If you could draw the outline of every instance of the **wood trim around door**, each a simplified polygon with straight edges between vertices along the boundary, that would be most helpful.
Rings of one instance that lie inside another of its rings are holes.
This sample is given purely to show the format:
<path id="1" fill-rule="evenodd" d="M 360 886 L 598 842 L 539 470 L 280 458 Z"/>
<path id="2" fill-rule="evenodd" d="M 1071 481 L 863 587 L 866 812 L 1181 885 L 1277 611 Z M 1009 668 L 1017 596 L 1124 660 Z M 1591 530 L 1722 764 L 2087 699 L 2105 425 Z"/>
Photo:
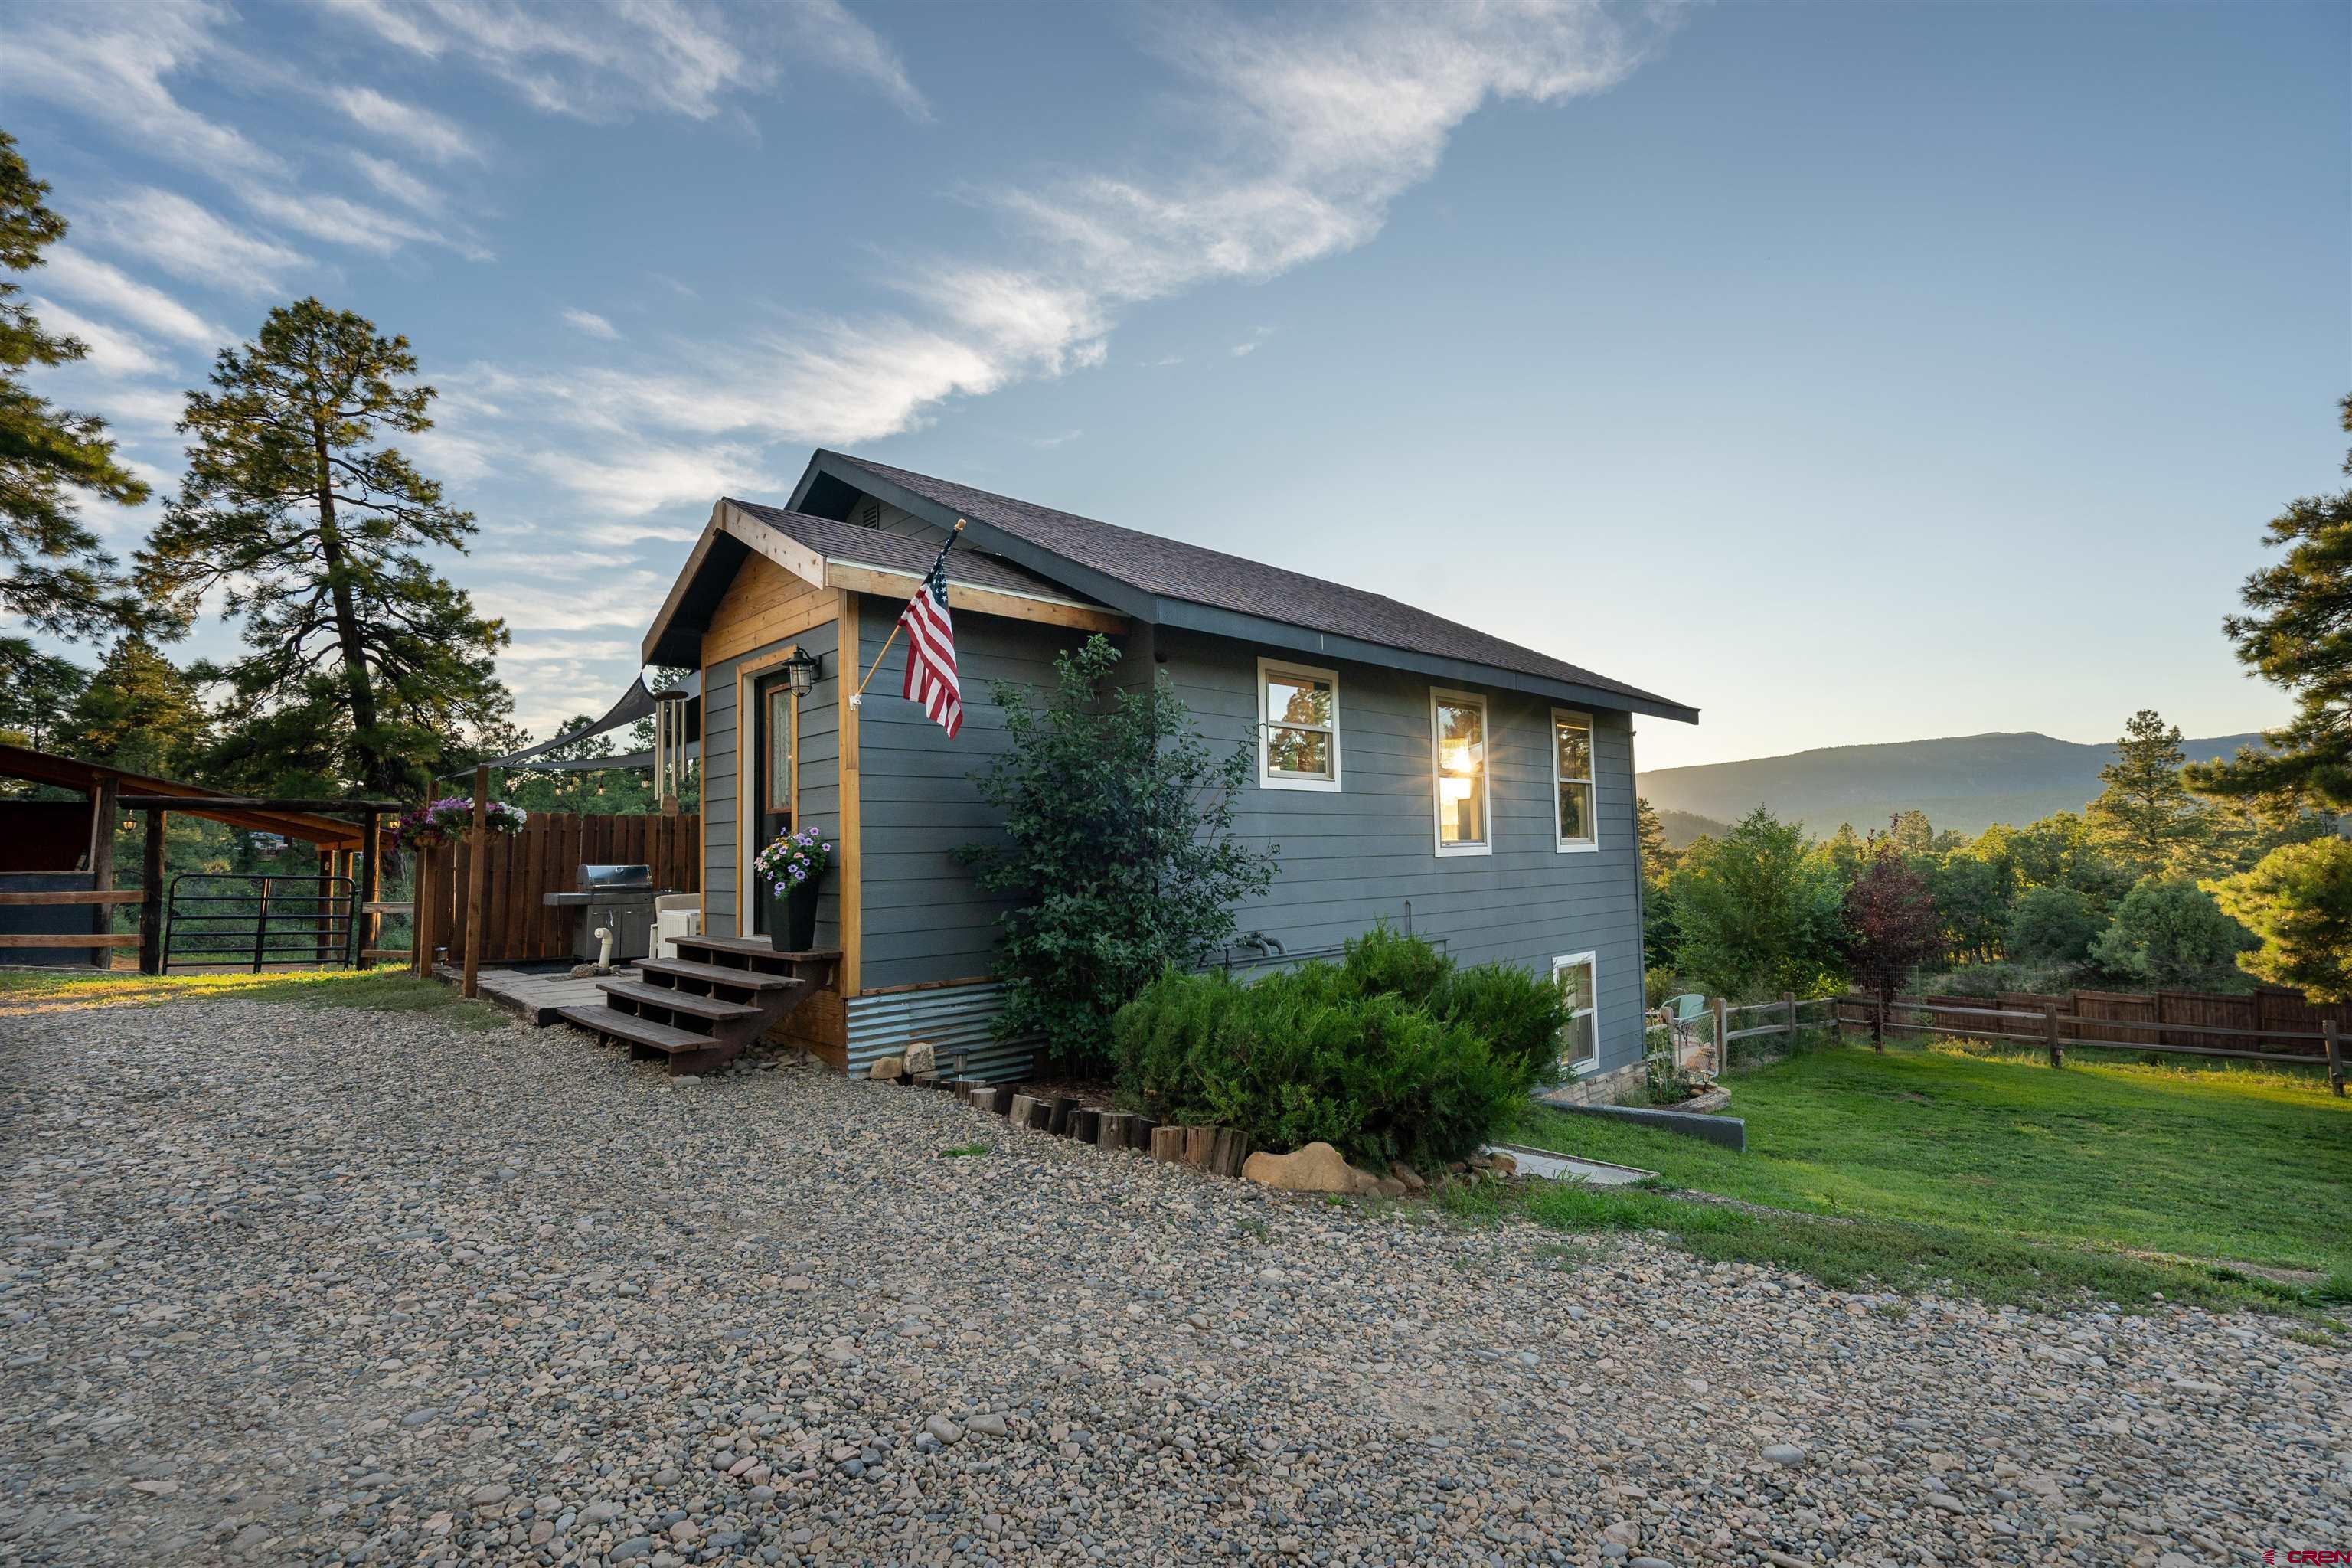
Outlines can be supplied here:
<path id="1" fill-rule="evenodd" d="M 765 747 L 770 740 L 764 733 L 764 708 L 754 709 L 757 678 L 776 668 L 801 650 L 794 643 L 772 654 L 740 664 L 737 672 L 737 795 L 735 803 L 737 850 L 733 889 L 735 935 L 749 937 L 752 922 L 747 868 L 754 848 L 751 828 L 764 813 L 764 800 L 754 800 L 758 780 L 758 752 L 746 742 L 747 732 L 758 747 Z M 791 772 L 787 784 L 788 805 L 795 827 L 799 826 L 798 778 L 801 763 L 800 706 L 796 692 L 789 698 Z M 709 919 L 706 837 L 705 919 Z M 705 811 L 705 831 L 707 837 L 709 814 Z"/>

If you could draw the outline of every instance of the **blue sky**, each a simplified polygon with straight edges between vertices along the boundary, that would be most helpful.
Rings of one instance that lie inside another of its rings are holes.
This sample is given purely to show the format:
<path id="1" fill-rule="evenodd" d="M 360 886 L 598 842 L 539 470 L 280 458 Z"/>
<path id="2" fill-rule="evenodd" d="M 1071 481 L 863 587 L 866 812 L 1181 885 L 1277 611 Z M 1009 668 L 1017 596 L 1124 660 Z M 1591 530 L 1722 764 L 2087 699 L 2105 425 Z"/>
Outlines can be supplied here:
<path id="1" fill-rule="evenodd" d="M 719 492 L 782 500 L 814 444 L 834 447 L 1386 592 L 1702 707 L 1699 728 L 1643 721 L 1644 767 L 1999 728 L 2102 739 L 2144 705 L 2203 735 L 2275 722 L 2284 704 L 2239 674 L 2218 628 L 2281 503 L 2340 482 L 2333 401 L 2351 385 L 2352 9 L 2342 5 L 1749 5 L 1706 8 L 785 5 L 532 7 L 463 0 L 339 0 L 318 5 L 0 5 L 0 116 L 75 229 L 30 289 L 95 352 L 42 390 L 112 419 L 130 456 L 168 489 L 179 394 L 275 303 L 310 292 L 409 336 L 443 402 L 418 455 L 483 525 L 454 574 L 516 630 L 505 672 L 533 730 L 618 691 L 646 623 Z M 154 507 L 92 519 L 127 552 Z"/>

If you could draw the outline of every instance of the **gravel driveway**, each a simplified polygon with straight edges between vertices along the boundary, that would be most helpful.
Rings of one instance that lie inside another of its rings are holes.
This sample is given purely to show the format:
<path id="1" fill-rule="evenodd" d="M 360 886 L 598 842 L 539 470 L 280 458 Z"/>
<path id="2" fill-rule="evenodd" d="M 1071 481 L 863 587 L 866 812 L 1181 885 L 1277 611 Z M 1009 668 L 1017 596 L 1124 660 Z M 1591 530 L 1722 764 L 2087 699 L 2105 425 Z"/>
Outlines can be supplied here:
<path id="1" fill-rule="evenodd" d="M 2297 1343 L 2278 1321 L 2192 1312 L 2055 1319 L 1938 1300 L 1895 1306 L 1617 1237 L 1580 1241 L 1516 1223 L 1482 1230 L 1269 1193 L 1024 1132 L 939 1095 L 764 1064 L 678 1085 L 567 1030 L 464 1034 L 429 1016 L 216 1003 L 0 1015 L 7 1217 L 0 1283 L 0 1564 L 245 1563 L 2260 1563 L 2263 1549 L 2352 1546 L 2352 1379 L 2343 1350 Z"/>

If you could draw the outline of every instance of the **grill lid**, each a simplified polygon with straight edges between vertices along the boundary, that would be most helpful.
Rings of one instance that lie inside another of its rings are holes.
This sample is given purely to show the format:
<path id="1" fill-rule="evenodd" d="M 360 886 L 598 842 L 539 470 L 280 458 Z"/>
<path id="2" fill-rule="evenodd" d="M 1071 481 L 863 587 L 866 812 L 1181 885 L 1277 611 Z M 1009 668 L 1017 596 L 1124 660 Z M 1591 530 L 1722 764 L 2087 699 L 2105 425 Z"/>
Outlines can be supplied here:
<path id="1" fill-rule="evenodd" d="M 580 868 L 579 887 L 582 891 L 612 892 L 651 889 L 653 881 L 651 868 L 646 864 L 583 864 Z"/>

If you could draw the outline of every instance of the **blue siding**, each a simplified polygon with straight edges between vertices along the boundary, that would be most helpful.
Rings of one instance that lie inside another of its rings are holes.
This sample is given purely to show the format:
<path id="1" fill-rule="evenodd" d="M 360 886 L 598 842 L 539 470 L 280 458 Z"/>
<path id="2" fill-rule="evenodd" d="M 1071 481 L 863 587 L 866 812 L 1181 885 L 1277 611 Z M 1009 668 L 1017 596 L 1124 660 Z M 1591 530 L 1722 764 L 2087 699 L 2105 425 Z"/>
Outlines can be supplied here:
<path id="1" fill-rule="evenodd" d="M 1555 848 L 1549 700 L 1488 689 L 1493 854 L 1441 858 L 1435 854 L 1428 679 L 1372 666 L 1339 664 L 1342 792 L 1262 790 L 1252 778 L 1238 804 L 1236 828 L 1248 843 L 1280 845 L 1280 870 L 1271 894 L 1237 910 L 1242 930 L 1261 930 L 1295 950 L 1338 943 L 1385 918 L 1402 923 L 1409 900 L 1415 931 L 1444 940 L 1459 962 L 1507 961 L 1543 973 L 1558 954 L 1596 953 L 1601 1068 L 1639 1059 L 1643 988 L 1631 721 L 1623 713 L 1594 712 L 1599 851 L 1563 854 Z M 862 769 L 866 922 L 862 982 L 868 989 L 981 976 L 990 970 L 999 904 L 981 897 L 950 851 L 989 833 L 992 820 L 969 777 L 1004 744 L 1002 715 L 986 695 L 992 677 L 1042 687 L 1054 654 L 1079 633 L 969 614 L 957 620 L 967 721 L 954 743 L 896 690 L 899 654 L 895 648 L 864 702 Z M 1206 737 L 1230 745 L 1254 735 L 1257 647 L 1205 635 L 1161 631 L 1146 642 Z M 870 662 L 899 608 L 879 599 L 864 603 L 862 637 Z"/>

